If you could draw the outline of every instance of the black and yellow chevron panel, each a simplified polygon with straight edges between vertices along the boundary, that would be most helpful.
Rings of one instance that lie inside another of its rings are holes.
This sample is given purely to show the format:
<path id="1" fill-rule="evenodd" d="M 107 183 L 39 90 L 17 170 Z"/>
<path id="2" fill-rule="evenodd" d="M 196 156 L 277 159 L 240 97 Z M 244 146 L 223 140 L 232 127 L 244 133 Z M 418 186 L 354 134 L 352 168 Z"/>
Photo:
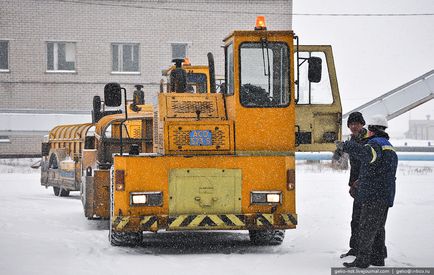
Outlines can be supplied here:
<path id="1" fill-rule="evenodd" d="M 214 230 L 241 229 L 282 228 L 294 228 L 297 224 L 297 218 L 296 214 L 274 214 L 259 213 L 255 214 L 214 214 L 192 215 L 182 215 L 174 216 L 160 215 L 136 217 L 123 216 L 113 217 L 112 228 L 117 231 L 156 231 L 160 229 L 173 230 L 196 230 L 209 229 Z"/>
<path id="2" fill-rule="evenodd" d="M 240 229 L 246 226 L 245 219 L 245 215 L 226 214 L 221 215 L 182 215 L 173 217 L 169 217 L 168 222 L 168 229 L 171 230 L 196 229 Z"/>

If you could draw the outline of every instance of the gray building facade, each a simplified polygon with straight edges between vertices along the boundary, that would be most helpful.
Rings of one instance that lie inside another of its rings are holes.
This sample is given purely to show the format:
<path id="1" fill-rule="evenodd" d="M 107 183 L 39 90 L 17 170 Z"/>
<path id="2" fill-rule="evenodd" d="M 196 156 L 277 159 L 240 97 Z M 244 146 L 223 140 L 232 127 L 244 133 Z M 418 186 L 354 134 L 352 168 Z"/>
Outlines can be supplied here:
<path id="1" fill-rule="evenodd" d="M 216 62 L 216 71 L 219 76 L 224 74 L 224 58 L 222 46 L 222 39 L 234 30 L 247 30 L 254 29 L 256 15 L 265 15 L 269 30 L 292 30 L 292 0 L 270 0 L 266 1 L 248 0 L 224 0 L 220 1 L 202 0 L 127 0 L 121 1 L 99 0 L 19 0 L 1 0 L 0 8 L 0 114 L 27 114 L 29 118 L 29 125 L 24 125 L 20 131 L 13 131 L 14 127 L 0 126 L 0 155 L 34 153 L 39 153 L 41 137 L 49 130 L 33 127 L 31 122 L 32 114 L 79 114 L 90 113 L 93 95 L 102 95 L 104 85 L 109 82 L 118 82 L 128 90 L 130 98 L 136 84 L 144 84 L 145 98 L 146 102 L 155 102 L 162 70 L 171 65 L 173 47 L 187 49 L 187 54 L 193 64 L 207 64 L 207 52 L 213 52 Z M 14 123 L 13 116 L 9 116 L 9 125 Z"/>
<path id="2" fill-rule="evenodd" d="M 405 134 L 407 138 L 421 140 L 434 140 L 434 120 L 430 120 L 428 115 L 427 120 L 409 120 L 409 129 L 407 133 Z"/>

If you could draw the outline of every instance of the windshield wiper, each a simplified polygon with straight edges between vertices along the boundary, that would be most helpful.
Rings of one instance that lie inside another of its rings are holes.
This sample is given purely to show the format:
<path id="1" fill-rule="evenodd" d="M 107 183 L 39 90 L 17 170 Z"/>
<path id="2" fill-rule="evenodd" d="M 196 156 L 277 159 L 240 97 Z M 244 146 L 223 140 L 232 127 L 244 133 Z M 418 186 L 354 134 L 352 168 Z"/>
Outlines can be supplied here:
<path id="1" fill-rule="evenodd" d="M 268 42 L 266 38 L 261 38 L 261 45 L 263 60 L 264 76 L 268 76 L 268 95 L 270 95 L 271 87 L 271 83 L 270 66 L 270 62 L 269 53 Z M 265 60 L 265 55 L 264 51 L 265 47 L 267 50 L 267 65 L 266 67 Z"/>

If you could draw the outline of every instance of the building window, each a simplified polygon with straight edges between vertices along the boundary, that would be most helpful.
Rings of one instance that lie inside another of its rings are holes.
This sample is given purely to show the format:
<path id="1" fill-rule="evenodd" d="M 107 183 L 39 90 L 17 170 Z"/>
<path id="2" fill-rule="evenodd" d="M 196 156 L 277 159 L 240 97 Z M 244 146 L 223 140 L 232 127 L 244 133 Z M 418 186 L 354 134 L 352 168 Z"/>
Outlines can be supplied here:
<path id="1" fill-rule="evenodd" d="M 117 44 L 112 44 L 112 72 L 132 72 L 139 73 L 139 44 L 128 44 L 121 43 Z"/>
<path id="2" fill-rule="evenodd" d="M 0 71 L 9 71 L 8 57 L 8 53 L 9 49 L 8 48 L 9 45 L 8 41 L 4 41 L 0 40 Z"/>
<path id="3" fill-rule="evenodd" d="M 0 136 L 0 143 L 10 143 L 10 139 L 9 136 Z"/>
<path id="4" fill-rule="evenodd" d="M 172 59 L 183 59 L 187 57 L 188 57 L 188 51 L 187 53 L 188 47 L 188 43 L 182 42 L 173 42 L 175 43 L 171 43 L 172 55 Z"/>
<path id="5" fill-rule="evenodd" d="M 75 50 L 76 46 L 75 43 L 69 42 L 47 42 L 47 71 L 60 71 L 75 72 Z"/>

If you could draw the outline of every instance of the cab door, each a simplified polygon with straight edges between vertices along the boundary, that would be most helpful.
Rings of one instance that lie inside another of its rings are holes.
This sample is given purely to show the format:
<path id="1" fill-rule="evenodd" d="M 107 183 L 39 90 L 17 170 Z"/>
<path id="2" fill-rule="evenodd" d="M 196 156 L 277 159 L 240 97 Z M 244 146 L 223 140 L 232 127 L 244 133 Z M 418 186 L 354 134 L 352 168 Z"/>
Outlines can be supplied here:
<path id="1" fill-rule="evenodd" d="M 310 46 L 304 45 L 299 47 L 299 70 L 295 72 L 299 85 L 299 91 L 295 93 L 296 105 L 296 124 L 295 128 L 296 144 L 296 151 L 308 152 L 311 151 L 334 151 L 335 147 L 334 140 L 341 140 L 342 130 L 342 109 L 331 45 L 326 45 Z M 310 82 L 308 78 L 309 57 L 319 57 L 322 61 L 322 70 L 321 79 L 318 83 Z M 297 60 L 297 56 L 295 52 L 295 60 Z"/>

